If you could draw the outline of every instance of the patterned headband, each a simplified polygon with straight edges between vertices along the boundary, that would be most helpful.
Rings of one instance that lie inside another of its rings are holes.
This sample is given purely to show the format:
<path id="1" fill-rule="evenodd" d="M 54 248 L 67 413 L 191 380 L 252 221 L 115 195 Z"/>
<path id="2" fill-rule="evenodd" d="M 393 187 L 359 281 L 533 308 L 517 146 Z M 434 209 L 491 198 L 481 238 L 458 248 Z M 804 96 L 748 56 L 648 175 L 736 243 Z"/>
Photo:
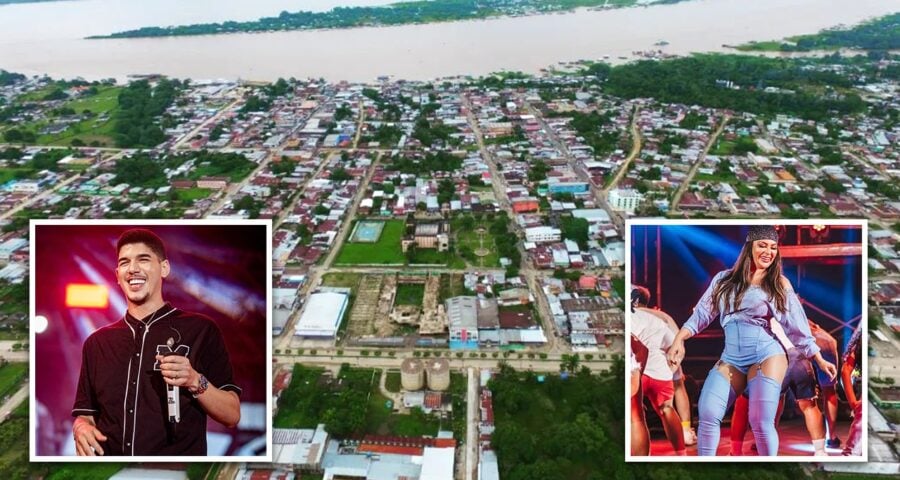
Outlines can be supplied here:
<path id="1" fill-rule="evenodd" d="M 748 233 L 746 238 L 746 242 L 751 242 L 764 239 L 778 242 L 778 234 L 774 226 L 768 225 L 754 225 L 749 227 Z"/>

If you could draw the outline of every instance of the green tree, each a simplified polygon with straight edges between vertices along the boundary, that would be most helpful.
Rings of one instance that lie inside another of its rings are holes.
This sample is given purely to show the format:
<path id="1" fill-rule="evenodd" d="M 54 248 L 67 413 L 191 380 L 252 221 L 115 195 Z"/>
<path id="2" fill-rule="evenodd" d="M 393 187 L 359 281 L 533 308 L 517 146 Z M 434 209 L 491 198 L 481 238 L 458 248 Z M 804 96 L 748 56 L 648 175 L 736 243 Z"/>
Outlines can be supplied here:
<path id="1" fill-rule="evenodd" d="M 334 182 L 340 182 L 347 181 L 353 178 L 347 171 L 344 167 L 338 167 L 331 172 L 330 179 Z"/>

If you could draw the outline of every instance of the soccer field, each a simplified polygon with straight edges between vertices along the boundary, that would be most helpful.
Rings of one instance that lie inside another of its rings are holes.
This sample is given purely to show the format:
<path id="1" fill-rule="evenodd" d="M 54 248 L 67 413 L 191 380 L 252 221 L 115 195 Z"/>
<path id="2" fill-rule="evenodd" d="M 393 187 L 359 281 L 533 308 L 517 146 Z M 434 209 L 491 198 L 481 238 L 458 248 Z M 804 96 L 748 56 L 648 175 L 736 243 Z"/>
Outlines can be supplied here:
<path id="1" fill-rule="evenodd" d="M 401 246 L 401 240 L 404 234 L 405 222 L 401 220 L 389 220 L 384 222 L 380 237 L 373 243 L 363 243 L 345 242 L 335 262 L 336 265 L 362 265 L 373 264 L 377 265 L 404 264 L 406 259 Z M 353 228 L 354 237 L 359 234 L 358 226 Z"/>

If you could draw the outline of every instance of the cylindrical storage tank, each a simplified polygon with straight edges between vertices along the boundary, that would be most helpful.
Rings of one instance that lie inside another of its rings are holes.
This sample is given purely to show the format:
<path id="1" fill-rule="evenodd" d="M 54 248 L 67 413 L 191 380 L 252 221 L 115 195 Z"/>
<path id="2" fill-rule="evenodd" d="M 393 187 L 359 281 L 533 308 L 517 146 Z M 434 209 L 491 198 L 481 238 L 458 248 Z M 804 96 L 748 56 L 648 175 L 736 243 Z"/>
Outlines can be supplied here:
<path id="1" fill-rule="evenodd" d="M 401 385 L 404 390 L 413 391 L 419 390 L 424 387 L 425 379 L 424 367 L 419 359 L 411 358 L 405 358 L 401 364 Z"/>
<path id="2" fill-rule="evenodd" d="M 427 378 L 429 389 L 437 391 L 444 391 L 448 389 L 450 385 L 450 374 L 449 361 L 444 358 L 437 358 L 439 359 L 426 360 Z"/>

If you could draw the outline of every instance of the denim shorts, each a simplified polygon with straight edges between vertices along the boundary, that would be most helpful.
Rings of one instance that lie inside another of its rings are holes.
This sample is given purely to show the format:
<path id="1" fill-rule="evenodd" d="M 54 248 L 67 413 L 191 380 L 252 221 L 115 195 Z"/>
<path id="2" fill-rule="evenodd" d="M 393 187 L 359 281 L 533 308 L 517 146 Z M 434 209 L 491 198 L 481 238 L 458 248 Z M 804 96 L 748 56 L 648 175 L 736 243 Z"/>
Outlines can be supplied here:
<path id="1" fill-rule="evenodd" d="M 816 398 L 818 395 L 818 387 L 812 365 L 809 359 L 805 358 L 796 348 L 788 351 L 788 367 L 782 385 L 782 394 L 790 389 L 797 400 L 807 400 Z"/>
<path id="2" fill-rule="evenodd" d="M 818 383 L 820 387 L 834 387 L 837 380 L 837 375 L 835 378 L 831 378 L 828 374 L 819 368 L 817 364 L 813 363 L 813 366 L 817 376 Z M 826 349 L 822 349 L 821 353 L 824 359 L 832 363 L 836 366 L 838 366 L 837 358 L 832 353 Z"/>
<path id="3" fill-rule="evenodd" d="M 773 333 L 761 325 L 744 321 L 732 321 L 724 326 L 725 340 L 725 347 L 720 360 L 733 366 L 746 375 L 752 365 L 761 363 L 766 359 L 778 354 L 785 355 L 784 347 L 776 338 Z"/>

